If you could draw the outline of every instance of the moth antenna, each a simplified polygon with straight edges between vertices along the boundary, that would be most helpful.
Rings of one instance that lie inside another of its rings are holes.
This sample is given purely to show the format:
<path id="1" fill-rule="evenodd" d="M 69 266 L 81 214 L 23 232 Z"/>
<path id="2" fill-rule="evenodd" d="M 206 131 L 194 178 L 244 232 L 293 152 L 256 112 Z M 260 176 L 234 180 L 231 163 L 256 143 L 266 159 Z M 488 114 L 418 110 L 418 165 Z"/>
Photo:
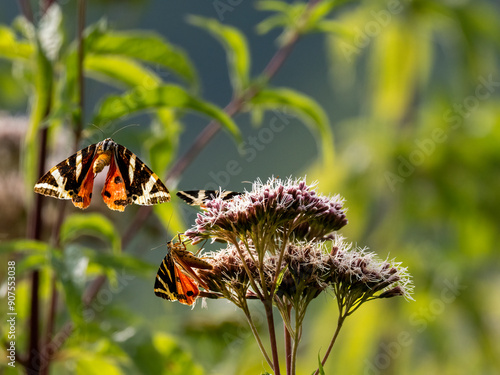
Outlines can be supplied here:
<path id="1" fill-rule="evenodd" d="M 160 247 L 164 246 L 164 244 L 161 244 L 157 246 L 150 249 L 150 251 L 152 251 L 158 249 Z"/>
<path id="2" fill-rule="evenodd" d="M 97 129 L 101 132 L 102 135 L 103 136 L 98 139 L 94 139 L 96 138 L 96 133 L 88 129 L 88 128 L 83 131 L 84 133 L 84 137 L 89 139 L 89 143 L 96 143 L 105 138 L 105 133 L 101 128 L 94 124 L 89 124 L 93 127 Z"/>
<path id="3" fill-rule="evenodd" d="M 117 129 L 113 134 L 112 132 L 111 138 L 120 131 L 121 131 L 129 127 L 134 126 L 141 126 L 138 124 L 130 124 L 128 125 L 127 125 L 119 129 Z"/>

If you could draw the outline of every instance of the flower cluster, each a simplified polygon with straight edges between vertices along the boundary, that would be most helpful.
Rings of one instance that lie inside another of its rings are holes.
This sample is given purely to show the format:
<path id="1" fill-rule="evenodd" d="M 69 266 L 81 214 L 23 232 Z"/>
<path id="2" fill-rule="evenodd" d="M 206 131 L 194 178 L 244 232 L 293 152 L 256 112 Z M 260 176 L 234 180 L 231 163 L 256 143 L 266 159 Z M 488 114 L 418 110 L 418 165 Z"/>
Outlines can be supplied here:
<path id="1" fill-rule="evenodd" d="M 198 214 L 195 226 L 185 233 L 195 243 L 208 238 L 232 242 L 237 238 L 243 240 L 249 236 L 256 242 L 263 238 L 293 237 L 297 239 L 314 240 L 323 240 L 330 239 L 334 232 L 348 223 L 342 206 L 343 200 L 340 196 L 328 197 L 318 195 L 313 186 L 307 185 L 304 179 L 288 179 L 284 181 L 273 178 L 264 184 L 259 180 L 252 184 L 252 189 L 228 200 L 218 197 L 206 203 L 206 211 Z"/>
<path id="2" fill-rule="evenodd" d="M 282 261 L 278 268 L 279 256 L 276 254 L 267 254 L 264 259 L 265 286 L 269 288 L 277 281 L 276 298 L 285 297 L 291 301 L 311 300 L 330 287 L 339 299 L 348 299 L 354 301 L 365 301 L 377 298 L 388 298 L 396 296 L 403 296 L 410 299 L 413 290 L 410 277 L 406 269 L 398 262 L 377 259 L 375 254 L 359 248 L 352 249 L 352 244 L 346 243 L 341 236 L 336 236 L 332 251 L 322 242 L 302 242 L 292 243 L 287 246 L 282 257 Z M 256 256 L 255 249 L 251 249 L 252 255 L 245 253 L 244 262 L 233 244 L 228 244 L 227 248 L 208 254 L 208 260 L 213 266 L 213 270 L 197 270 L 198 275 L 209 287 L 211 291 L 223 294 L 226 298 L 234 295 L 247 296 L 250 285 L 250 277 L 257 281 L 258 287 L 263 287 L 260 281 L 259 268 L 255 262 Z M 250 275 L 245 271 L 245 263 L 248 268 Z"/>
<path id="3" fill-rule="evenodd" d="M 354 248 L 334 232 L 347 224 L 342 198 L 338 196 L 328 197 L 318 194 L 313 185 L 307 185 L 304 179 L 288 179 L 284 181 L 272 178 L 264 184 L 259 180 L 252 185 L 252 190 L 237 195 L 224 193 L 205 203 L 206 209 L 198 214 L 195 225 L 184 234 L 194 243 L 206 239 L 227 242 L 226 248 L 206 255 L 213 268 L 209 270 L 196 270 L 197 276 L 208 288 L 205 292 L 207 297 L 224 297 L 242 309 L 264 357 L 271 367 L 279 368 L 273 312 L 275 306 L 279 312 L 285 328 L 285 350 L 288 368 L 293 370 L 305 315 L 309 303 L 323 292 L 329 291 L 335 295 L 339 310 L 337 327 L 322 363 L 326 361 L 344 320 L 365 302 L 376 299 L 403 296 L 411 300 L 412 287 L 411 279 L 406 269 L 398 262 L 377 259 L 375 254 L 359 248 Z M 262 301 L 266 313 L 273 360 L 269 356 L 253 321 L 251 310 L 247 302 L 250 298 Z"/>

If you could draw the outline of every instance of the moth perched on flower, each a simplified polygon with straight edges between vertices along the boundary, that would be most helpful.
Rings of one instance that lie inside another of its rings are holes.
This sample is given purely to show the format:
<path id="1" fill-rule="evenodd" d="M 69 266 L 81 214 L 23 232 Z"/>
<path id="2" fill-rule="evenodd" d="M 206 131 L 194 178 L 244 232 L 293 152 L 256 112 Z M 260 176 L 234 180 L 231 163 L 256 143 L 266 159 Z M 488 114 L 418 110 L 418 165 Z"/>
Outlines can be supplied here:
<path id="1" fill-rule="evenodd" d="M 192 305 L 196 300 L 200 293 L 197 282 L 208 289 L 205 283 L 198 277 L 193 268 L 204 269 L 211 269 L 212 265 L 204 260 L 197 257 L 187 250 L 179 234 L 179 241 L 174 243 L 171 241 L 167 242 L 168 252 L 160 265 L 155 281 L 154 291 L 157 296 L 171 301 L 177 300 L 183 304 Z"/>
<path id="2" fill-rule="evenodd" d="M 161 181 L 158 176 L 133 153 L 123 146 L 116 143 L 110 137 L 98 143 L 91 145 L 81 150 L 55 166 L 39 179 L 34 188 L 34 192 L 60 199 L 71 199 L 74 205 L 79 208 L 84 209 L 90 205 L 95 175 L 101 172 L 109 164 L 109 169 L 103 189 L 101 193 L 104 201 L 111 210 L 123 211 L 128 204 L 151 205 L 170 201 L 170 195 L 168 190 Z"/>
<path id="3" fill-rule="evenodd" d="M 317 193 L 314 185 L 308 185 L 304 179 L 291 179 L 283 180 L 271 178 L 265 183 L 259 180 L 253 183 L 251 190 L 242 193 L 207 191 L 196 191 L 178 192 L 179 196 L 189 204 L 202 207 L 192 228 L 183 234 L 194 243 L 205 240 L 228 242 L 226 247 L 208 254 L 212 268 L 208 269 L 196 269 L 196 276 L 208 292 L 222 296 L 233 303 L 243 311 L 264 357 L 275 373 L 279 373 L 279 365 L 273 315 L 274 307 L 279 311 L 285 329 L 285 356 L 287 363 L 287 373 L 294 374 L 297 350 L 302 332 L 302 324 L 311 301 L 325 291 L 336 297 L 339 315 L 335 332 L 321 364 L 325 363 L 345 319 L 364 303 L 371 300 L 402 296 L 411 299 L 412 287 L 410 276 L 401 264 L 393 261 L 379 261 L 374 254 L 358 248 L 353 249 L 335 232 L 347 224 L 342 198 L 337 195 L 327 197 Z M 256 327 L 248 303 L 250 299 L 260 300 L 263 304 L 268 325 L 272 355 L 269 355 Z"/>
<path id="4" fill-rule="evenodd" d="M 217 195 L 212 199 L 205 202 L 206 210 L 198 214 L 196 225 L 184 234 L 196 243 L 207 238 L 231 241 L 235 236 L 241 238 L 258 234 L 254 229 L 259 228 L 259 236 L 255 239 L 255 243 L 259 242 L 264 238 L 286 235 L 301 239 L 315 239 L 326 240 L 330 238 L 334 232 L 348 223 L 342 206 L 343 200 L 339 195 L 329 197 L 318 195 L 312 186 L 307 185 L 304 180 L 295 180 L 289 179 L 285 181 L 272 178 L 265 184 L 258 180 L 252 184 L 252 190 L 240 194 L 234 199 L 228 199 L 221 195 Z"/>

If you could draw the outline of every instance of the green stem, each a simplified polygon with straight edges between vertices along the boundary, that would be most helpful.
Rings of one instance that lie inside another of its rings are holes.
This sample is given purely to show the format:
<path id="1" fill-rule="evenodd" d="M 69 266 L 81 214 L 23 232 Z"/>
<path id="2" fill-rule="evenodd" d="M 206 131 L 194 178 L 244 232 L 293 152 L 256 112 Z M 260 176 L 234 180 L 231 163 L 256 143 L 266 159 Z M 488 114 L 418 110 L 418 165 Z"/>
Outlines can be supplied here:
<path id="1" fill-rule="evenodd" d="M 249 280 L 255 293 L 256 293 L 261 300 L 265 300 L 264 299 L 262 292 L 258 289 L 252 274 L 246 263 L 243 253 L 238 244 L 238 242 L 236 238 L 235 238 L 230 242 L 232 242 L 236 249 L 242 261 L 243 266 L 249 278 Z"/>
<path id="2" fill-rule="evenodd" d="M 247 321 L 253 334 L 262 353 L 266 361 L 269 365 L 271 367 L 273 367 L 273 363 L 269 357 L 265 348 L 262 342 L 259 334 L 257 329 L 256 328 L 250 313 L 246 304 L 246 301 L 242 301 L 242 305 L 244 302 L 245 306 L 246 307 L 242 307 L 243 310 L 247 319 Z"/>

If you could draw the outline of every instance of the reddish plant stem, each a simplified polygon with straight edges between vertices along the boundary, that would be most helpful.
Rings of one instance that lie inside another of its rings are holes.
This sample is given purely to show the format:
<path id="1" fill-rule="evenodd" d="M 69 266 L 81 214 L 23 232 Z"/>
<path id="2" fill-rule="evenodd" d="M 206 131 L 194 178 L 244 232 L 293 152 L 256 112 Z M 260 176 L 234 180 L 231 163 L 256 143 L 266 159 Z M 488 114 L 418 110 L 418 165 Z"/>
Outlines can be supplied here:
<path id="1" fill-rule="evenodd" d="M 34 270 L 31 276 L 31 293 L 30 297 L 31 303 L 30 309 L 29 330 L 30 334 L 29 341 L 27 367 L 28 372 L 37 374 L 39 370 L 40 360 L 39 335 L 40 334 L 39 319 L 39 287 L 40 271 Z M 27 238 L 37 240 L 41 239 L 42 225 L 41 217 L 42 207 L 42 195 L 36 195 L 33 209 L 29 218 L 27 233 Z M 47 128 L 44 128 L 40 133 L 39 143 L 38 176 L 40 176 L 44 173 L 45 167 L 47 136 Z"/>
<path id="2" fill-rule="evenodd" d="M 336 330 L 323 359 L 321 362 L 322 366 L 324 366 L 330 354 L 334 344 L 335 343 L 341 328 L 343 324 L 346 317 L 347 316 L 344 316 L 340 315 L 338 321 L 337 327 Z M 319 368 L 315 371 L 314 375 L 318 375 L 319 373 Z"/>
<path id="3" fill-rule="evenodd" d="M 283 324 L 284 330 L 285 351 L 286 361 L 286 371 L 287 375 L 292 375 L 292 342 L 290 333 L 287 328 L 286 324 Z M 290 321 L 291 317 L 291 311 L 292 307 L 291 304 L 288 304 L 287 309 L 288 320 Z M 287 303 L 286 300 L 285 303 Z"/>
<path id="4" fill-rule="evenodd" d="M 83 65 L 84 57 L 84 42 L 83 33 L 85 25 L 86 5 L 85 0 L 78 0 L 78 17 L 76 35 L 77 33 L 77 60 L 76 64 L 78 89 L 78 108 L 79 112 L 75 119 L 74 140 L 74 150 L 77 152 L 83 127 L 84 109 L 84 91 L 85 93 Z M 55 318 L 57 310 L 58 293 L 55 276 L 52 277 L 51 284 L 51 294 L 47 319 L 45 336 L 43 342 L 42 352 L 41 375 L 45 375 L 49 374 L 50 364 L 53 353 L 48 350 L 53 347 L 51 343 L 54 337 Z M 64 213 L 65 204 L 59 205 L 59 211 L 52 235 L 52 241 L 57 249 L 60 245 L 60 229 L 64 220 L 65 212 Z M 45 11 L 51 5 L 53 1 L 44 1 Z"/>
<path id="5" fill-rule="evenodd" d="M 85 0 L 78 0 L 78 11 L 77 34 L 77 68 L 78 90 L 78 103 L 79 113 L 75 120 L 75 150 L 78 149 L 81 133 L 83 128 L 84 106 L 84 98 L 85 86 L 83 66 L 84 60 L 84 41 L 83 34 L 85 26 L 86 6 Z"/>
<path id="6" fill-rule="evenodd" d="M 26 19 L 33 24 L 34 20 L 32 9 L 29 0 L 18 0 L 19 5 L 21 9 L 21 12 Z"/>
<path id="7" fill-rule="evenodd" d="M 273 310 L 272 300 L 268 299 L 263 301 L 265 309 L 269 332 L 271 348 L 272 352 L 273 364 L 274 375 L 280 375 L 279 357 L 278 354 L 277 346 L 275 329 L 274 325 Z"/>

